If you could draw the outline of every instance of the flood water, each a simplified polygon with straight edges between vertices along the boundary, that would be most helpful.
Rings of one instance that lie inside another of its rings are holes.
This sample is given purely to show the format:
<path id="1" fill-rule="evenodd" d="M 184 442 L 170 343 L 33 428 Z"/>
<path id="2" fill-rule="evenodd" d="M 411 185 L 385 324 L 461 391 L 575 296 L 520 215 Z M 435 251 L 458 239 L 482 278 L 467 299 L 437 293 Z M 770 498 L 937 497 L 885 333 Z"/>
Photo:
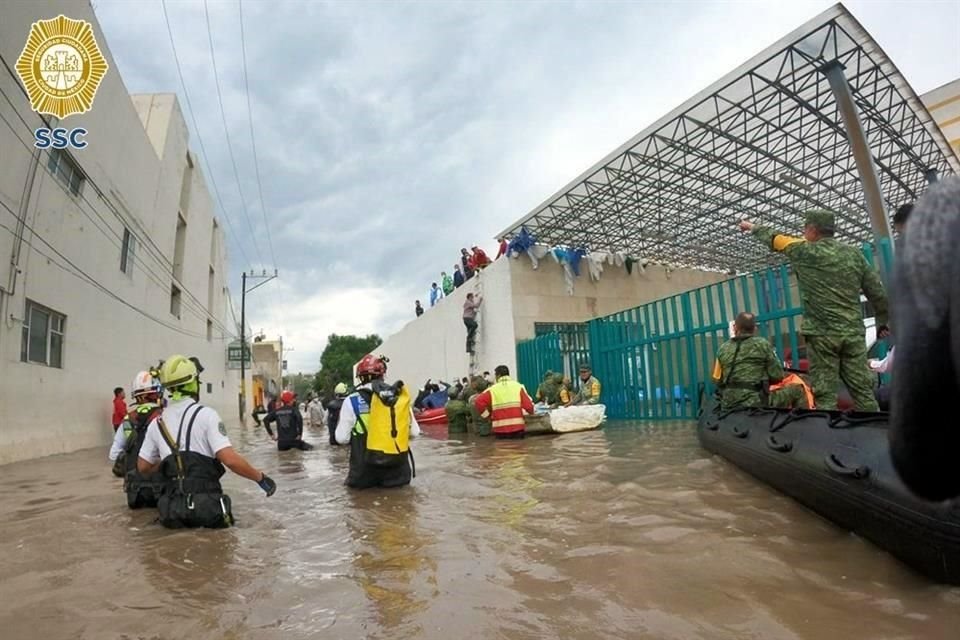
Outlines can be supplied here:
<path id="1" fill-rule="evenodd" d="M 233 499 L 238 526 L 229 530 L 168 531 L 155 524 L 151 510 L 130 511 L 106 460 L 106 448 L 0 467 L 0 638 L 13 639 L 322 638 L 696 639 L 893 638 L 956 639 L 960 633 L 960 589 L 933 585 L 870 544 L 835 527 L 698 447 L 692 424 L 609 424 L 602 431 L 504 442 L 487 439 L 441 440 L 423 437 L 414 443 L 418 475 L 411 488 L 353 493 L 344 487 L 346 452 L 329 448 L 319 431 L 310 434 L 318 449 L 278 453 L 260 429 L 233 427 L 233 444 L 278 481 L 278 493 L 267 500 L 258 487 L 229 473 L 224 486 Z"/>

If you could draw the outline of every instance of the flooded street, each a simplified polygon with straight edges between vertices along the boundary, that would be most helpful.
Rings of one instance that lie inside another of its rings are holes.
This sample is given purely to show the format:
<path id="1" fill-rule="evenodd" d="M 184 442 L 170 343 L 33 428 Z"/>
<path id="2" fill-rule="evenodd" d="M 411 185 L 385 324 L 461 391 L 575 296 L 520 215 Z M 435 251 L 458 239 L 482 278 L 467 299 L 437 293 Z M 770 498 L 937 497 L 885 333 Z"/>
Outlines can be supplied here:
<path id="1" fill-rule="evenodd" d="M 960 626 L 960 589 L 932 585 L 871 545 L 836 528 L 698 447 L 693 426 L 613 424 L 598 432 L 504 442 L 481 439 L 440 441 L 422 436 L 415 444 L 418 477 L 406 490 L 354 492 L 345 490 L 346 451 L 329 449 L 319 430 L 309 434 L 316 451 L 278 453 L 259 428 L 232 429 L 233 444 L 278 481 L 278 493 L 267 500 L 257 486 L 228 473 L 224 488 L 232 497 L 239 526 L 225 531 L 168 531 L 153 523 L 155 511 L 128 511 L 118 480 L 111 476 L 105 448 L 6 466 L 0 480 L 0 627 L 3 639 L 204 638 L 256 639 L 359 638 L 772 639 L 840 637 L 954 639 Z"/>

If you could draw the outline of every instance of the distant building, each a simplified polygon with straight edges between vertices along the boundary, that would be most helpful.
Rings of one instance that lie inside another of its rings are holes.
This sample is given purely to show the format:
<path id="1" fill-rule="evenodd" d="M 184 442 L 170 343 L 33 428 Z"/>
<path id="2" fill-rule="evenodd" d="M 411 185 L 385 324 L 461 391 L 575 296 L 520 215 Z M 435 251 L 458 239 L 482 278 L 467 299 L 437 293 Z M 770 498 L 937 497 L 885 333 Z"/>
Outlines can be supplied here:
<path id="1" fill-rule="evenodd" d="M 236 329 L 228 322 L 227 255 L 222 224 L 216 217 L 199 163 L 188 147 L 188 130 L 175 95 L 129 95 L 88 2 L 44 2 L 41 17 L 36 3 L 5 3 L 0 28 L 0 55 L 7 69 L 0 69 L 0 116 L 8 125 L 0 128 L 0 316 L 0 463 L 110 443 L 112 388 L 120 386 L 129 394 L 133 375 L 173 353 L 199 356 L 203 366 L 202 401 L 230 417 L 236 416 L 239 374 L 226 368 L 226 346 Z M 61 126 L 87 128 L 87 147 L 80 150 L 34 150 L 32 130 L 46 123 L 32 110 L 13 69 L 34 20 L 60 14 L 90 22 L 109 66 L 90 112 L 65 118 Z"/>
<path id="2" fill-rule="evenodd" d="M 266 406 L 267 397 L 277 397 L 282 389 L 282 340 L 272 341 L 255 339 L 251 346 L 252 350 L 252 357 L 251 374 L 253 395 L 250 404 L 255 407 L 259 404 Z"/>
<path id="3" fill-rule="evenodd" d="M 959 78 L 919 96 L 921 100 L 943 133 L 955 153 L 960 157 L 960 78 Z"/>

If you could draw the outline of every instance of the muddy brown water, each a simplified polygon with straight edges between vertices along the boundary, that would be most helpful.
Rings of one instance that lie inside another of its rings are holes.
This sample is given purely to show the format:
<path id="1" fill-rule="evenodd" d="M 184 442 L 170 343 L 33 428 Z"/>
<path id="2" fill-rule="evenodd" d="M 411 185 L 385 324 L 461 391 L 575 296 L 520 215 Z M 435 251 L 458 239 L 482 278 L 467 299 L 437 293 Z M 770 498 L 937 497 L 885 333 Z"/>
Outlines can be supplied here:
<path id="1" fill-rule="evenodd" d="M 131 639 L 472 638 L 669 639 L 960 638 L 960 589 L 931 584 L 870 544 L 835 527 L 698 447 L 693 425 L 611 423 L 601 431 L 513 442 L 421 438 L 415 444 L 418 475 L 411 488 L 354 493 L 344 489 L 345 451 L 329 449 L 318 431 L 311 435 L 316 451 L 277 453 L 258 428 L 232 428 L 233 444 L 278 480 L 279 492 L 267 500 L 257 486 L 230 474 L 224 485 L 233 498 L 238 527 L 222 531 L 167 531 L 156 525 L 151 511 L 129 512 L 101 449 L 0 467 L 0 637 L 6 639 Z"/>

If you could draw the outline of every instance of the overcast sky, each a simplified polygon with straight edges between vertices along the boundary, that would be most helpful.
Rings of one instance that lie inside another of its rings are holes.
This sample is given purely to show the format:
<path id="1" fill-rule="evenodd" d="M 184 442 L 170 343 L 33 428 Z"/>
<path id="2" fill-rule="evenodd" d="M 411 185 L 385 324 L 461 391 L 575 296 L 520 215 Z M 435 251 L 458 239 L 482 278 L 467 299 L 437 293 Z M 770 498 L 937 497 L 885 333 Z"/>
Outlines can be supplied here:
<path id="1" fill-rule="evenodd" d="M 418 2 L 263 2 L 243 0 L 250 95 L 264 197 L 280 278 L 251 293 L 247 309 L 252 329 L 284 337 L 291 372 L 316 370 L 328 333 L 378 333 L 385 338 L 413 318 L 413 299 L 427 300 L 429 283 L 453 267 L 461 247 L 479 243 L 493 253 L 497 233 L 647 125 L 829 6 L 832 2 Z M 227 123 L 250 220 L 245 219 L 220 116 L 202 1 L 168 0 L 167 8 L 186 83 L 217 185 L 243 251 L 230 235 L 231 287 L 239 313 L 239 275 L 244 268 L 274 268 L 256 189 L 240 43 L 239 3 L 211 0 L 209 10 Z M 960 76 L 960 2 L 891 2 L 873 1 L 845 3 L 920 94 Z M 186 111 L 160 1 L 94 0 L 95 9 L 126 86 L 131 93 L 177 92 Z M 192 123 L 192 150 L 200 152 Z M 254 226 L 259 255 L 247 226 Z"/>

